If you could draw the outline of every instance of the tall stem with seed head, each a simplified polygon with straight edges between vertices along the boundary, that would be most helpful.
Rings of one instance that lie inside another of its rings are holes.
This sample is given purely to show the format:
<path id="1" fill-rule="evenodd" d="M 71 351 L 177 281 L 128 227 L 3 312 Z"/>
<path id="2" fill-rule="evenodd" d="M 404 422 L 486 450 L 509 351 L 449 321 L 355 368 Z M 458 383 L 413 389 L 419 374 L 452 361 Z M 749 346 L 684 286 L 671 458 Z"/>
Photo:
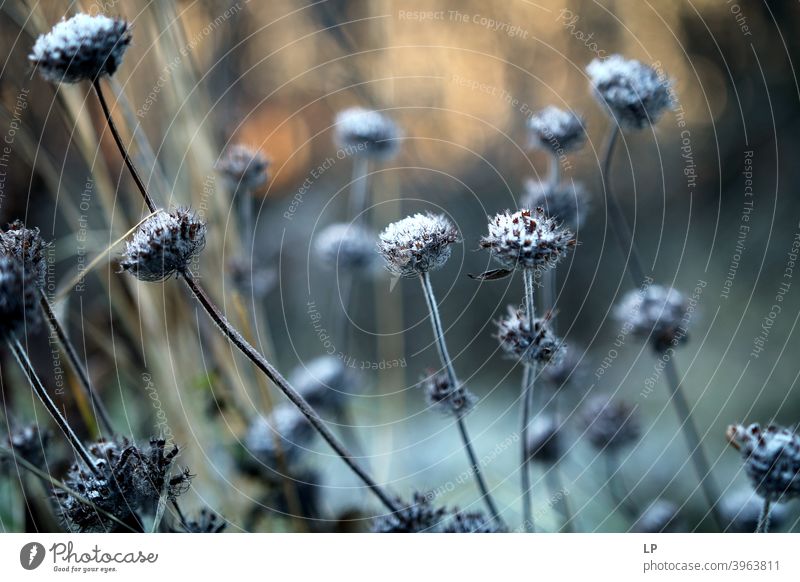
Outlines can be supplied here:
<path id="1" fill-rule="evenodd" d="M 764 499 L 762 509 L 760 514 L 758 523 L 756 533 L 768 533 L 769 529 L 770 516 L 771 506 L 771 501 L 768 499 Z"/>
<path id="2" fill-rule="evenodd" d="M 532 363 L 526 363 L 524 367 L 521 390 L 521 415 L 520 419 L 521 425 L 520 433 L 521 441 L 521 489 L 523 512 L 523 521 L 526 532 L 533 532 L 535 527 L 532 509 L 532 488 L 530 480 L 528 446 L 528 432 L 530 421 L 530 413 L 534 389 L 536 370 Z M 533 329 L 535 316 L 535 295 L 533 277 L 533 270 L 524 268 L 523 272 L 526 314 L 530 328 Z"/>
<path id="3" fill-rule="evenodd" d="M 454 389 L 460 386 L 452 361 L 447 348 L 437 302 L 433 290 L 428 271 L 420 274 L 421 283 L 428 308 L 438 351 L 442 365 L 445 369 L 449 382 Z M 458 414 L 457 419 L 457 426 L 474 475 L 479 489 L 490 513 L 495 521 L 500 525 L 504 525 L 484 479 L 481 468 L 476 455 L 462 414 Z"/>

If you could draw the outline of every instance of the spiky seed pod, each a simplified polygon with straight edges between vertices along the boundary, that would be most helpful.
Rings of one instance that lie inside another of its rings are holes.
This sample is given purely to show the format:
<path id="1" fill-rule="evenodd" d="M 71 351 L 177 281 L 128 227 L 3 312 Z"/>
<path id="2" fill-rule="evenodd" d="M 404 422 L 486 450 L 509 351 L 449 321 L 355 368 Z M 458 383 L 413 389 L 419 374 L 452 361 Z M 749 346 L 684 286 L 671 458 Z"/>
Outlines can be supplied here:
<path id="1" fill-rule="evenodd" d="M 481 512 L 463 512 L 456 509 L 445 523 L 442 529 L 442 533 L 503 533 L 505 530 L 497 525 L 495 521 Z"/>
<path id="2" fill-rule="evenodd" d="M 51 82 L 76 83 L 84 80 L 93 81 L 103 75 L 112 75 L 116 72 L 131 41 L 131 25 L 126 21 L 101 15 L 94 16 L 80 13 L 56 24 L 51 31 L 38 37 L 29 56 L 29 60 L 35 64 L 43 78 Z"/>
<path id="3" fill-rule="evenodd" d="M 347 403 L 349 396 L 358 391 L 359 379 L 355 371 L 345 366 L 341 359 L 333 356 L 321 356 L 298 366 L 290 376 L 289 381 L 310 405 L 318 411 L 327 413 L 335 416 L 341 414 Z"/>
<path id="4" fill-rule="evenodd" d="M 548 182 L 531 179 L 527 179 L 524 186 L 524 191 L 520 201 L 520 208 L 541 208 L 545 215 L 565 225 L 573 231 L 579 230 L 583 224 L 591 205 L 590 196 L 588 191 L 583 183 L 579 181 L 560 182 L 552 190 Z"/>
<path id="5" fill-rule="evenodd" d="M 583 118 L 570 111 L 566 111 L 554 106 L 547 106 L 530 117 L 527 124 L 529 133 L 530 147 L 543 149 L 557 155 L 561 153 L 576 149 L 582 146 L 586 138 L 585 125 Z"/>
<path id="6" fill-rule="evenodd" d="M 362 227 L 356 224 L 336 223 L 328 226 L 320 231 L 314 242 L 314 249 L 321 264 L 326 267 L 334 270 L 338 268 L 344 271 L 366 274 L 376 271 L 380 264 L 380 258 L 376 250 L 374 234 Z"/>
<path id="7" fill-rule="evenodd" d="M 599 450 L 616 450 L 637 441 L 640 437 L 641 431 L 636 409 L 622 400 L 611 400 L 607 395 L 597 395 L 588 400 L 583 409 L 581 415 L 583 423 L 586 428 L 586 435 L 590 443 Z"/>
<path id="8" fill-rule="evenodd" d="M 557 391 L 564 389 L 570 386 L 579 386 L 585 381 L 585 371 L 579 356 L 579 350 L 562 344 L 560 351 L 560 357 L 546 364 L 540 371 L 541 378 L 546 382 L 548 386 Z"/>
<path id="9" fill-rule="evenodd" d="M 561 420 L 557 417 L 552 415 L 539 415 L 531 424 L 528 431 L 527 450 L 529 460 L 549 464 L 553 464 L 559 461 L 564 451 L 562 432 L 563 428 Z"/>
<path id="10" fill-rule="evenodd" d="M 415 492 L 412 502 L 406 505 L 401 500 L 397 500 L 401 509 L 395 513 L 377 517 L 373 519 L 372 528 L 373 533 L 434 533 L 438 531 L 447 511 L 443 508 L 434 508 L 428 496 Z"/>
<path id="11" fill-rule="evenodd" d="M 497 328 L 497 333 L 495 337 L 499 340 L 501 348 L 510 356 L 530 364 L 542 365 L 558 363 L 561 358 L 564 346 L 563 341 L 553 333 L 547 318 L 535 318 L 532 329 L 529 323 L 529 319 L 523 310 L 508 306 L 508 315 L 496 322 Z"/>
<path id="12" fill-rule="evenodd" d="M 719 511 L 723 520 L 723 531 L 733 533 L 752 533 L 756 531 L 763 507 L 763 500 L 752 490 L 748 488 L 738 490 L 724 495 L 719 505 Z M 770 531 L 778 530 L 785 522 L 788 516 L 788 512 L 786 506 L 782 504 L 772 506 L 769 517 Z"/>
<path id="13" fill-rule="evenodd" d="M 4 231 L 0 232 L 0 249 L 3 253 L 20 261 L 26 271 L 31 271 L 40 289 L 45 287 L 47 275 L 47 260 L 45 254 L 47 244 L 43 241 L 38 228 L 27 229 L 22 221 L 16 220 L 8 225 Z"/>
<path id="14" fill-rule="evenodd" d="M 221 533 L 227 528 L 227 522 L 214 512 L 204 506 L 199 513 L 196 518 L 188 519 L 182 526 L 183 531 L 187 533 Z"/>
<path id="15" fill-rule="evenodd" d="M 185 208 L 178 208 L 168 213 L 162 210 L 148 219 L 137 229 L 132 238 L 127 244 L 125 253 L 120 263 L 122 270 L 129 272 L 141 280 L 152 282 L 164 280 L 174 274 L 188 270 L 192 259 L 200 253 L 205 245 L 206 226 L 193 212 Z"/>
<path id="16" fill-rule="evenodd" d="M 594 94 L 600 103 L 606 106 L 612 115 L 623 128 L 640 129 L 657 122 L 665 110 L 672 107 L 671 82 L 658 74 L 655 69 L 636 60 L 629 60 L 619 55 L 613 55 L 603 59 L 595 59 L 586 68 Z"/>
<path id="17" fill-rule="evenodd" d="M 386 115 L 380 112 L 359 107 L 352 107 L 338 113 L 335 120 L 334 139 L 336 145 L 344 150 L 349 154 L 360 154 L 375 158 L 384 159 L 392 157 L 398 151 L 400 132 L 395 123 Z"/>
<path id="18" fill-rule="evenodd" d="M 244 443 L 250 454 L 254 456 L 262 472 L 269 473 L 278 467 L 278 456 L 280 453 L 289 465 L 299 460 L 313 438 L 314 432 L 308 421 L 290 404 L 282 404 L 275 407 L 267 418 L 259 417 L 251 424 L 244 439 Z"/>
<path id="19" fill-rule="evenodd" d="M 678 507 L 674 504 L 664 499 L 657 499 L 648 506 L 641 514 L 633 526 L 633 531 L 640 533 L 664 533 L 680 531 L 683 527 L 678 511 Z"/>
<path id="20" fill-rule="evenodd" d="M 37 327 L 41 321 L 41 312 L 38 306 L 39 289 L 38 285 L 39 281 L 37 273 L 30 269 L 25 269 L 23 263 L 16 258 L 5 255 L 0 257 L 0 336 L 7 337 L 22 334 Z"/>
<path id="21" fill-rule="evenodd" d="M 269 160 L 261 151 L 242 144 L 235 144 L 227 149 L 224 154 L 215 164 L 215 168 L 233 188 L 240 188 L 250 193 L 265 185 L 268 179 Z"/>
<path id="22" fill-rule="evenodd" d="M 51 437 L 51 432 L 45 429 L 43 430 L 36 424 L 29 424 L 17 428 L 11 431 L 7 438 L 9 446 L 15 454 L 35 466 L 40 468 L 44 466 L 45 456 Z"/>
<path id="23" fill-rule="evenodd" d="M 559 226 L 556 220 L 547 216 L 541 208 L 525 209 L 515 212 L 505 211 L 488 220 L 488 234 L 480 240 L 481 247 L 489 250 L 493 258 L 506 269 L 532 269 L 538 271 L 543 271 L 554 267 L 575 244 L 574 236 L 570 231 Z"/>
<path id="24" fill-rule="evenodd" d="M 658 285 L 651 285 L 643 290 L 634 290 L 627 293 L 616 308 L 615 315 L 621 321 L 636 335 L 643 338 L 650 339 L 657 350 L 661 351 L 671 346 L 675 346 L 686 341 L 687 337 L 683 320 L 686 316 L 689 306 L 687 300 L 683 294 L 675 289 Z"/>
<path id="25" fill-rule="evenodd" d="M 388 225 L 379 236 L 378 248 L 386 263 L 388 270 L 397 276 L 406 277 L 418 276 L 422 273 L 439 269 L 446 263 L 452 252 L 451 245 L 461 241 L 458 229 L 443 215 L 429 213 L 424 215 L 419 213 Z"/>
<path id="26" fill-rule="evenodd" d="M 762 498 L 775 502 L 784 502 L 800 496 L 800 437 L 790 429 L 769 424 L 764 430 L 757 422 L 746 427 L 742 425 L 733 425 L 728 428 L 728 440 L 741 451 L 744 462 L 744 467 L 754 489 Z"/>
<path id="27" fill-rule="evenodd" d="M 442 413 L 459 417 L 469 413 L 476 401 L 476 397 L 463 386 L 453 387 L 446 372 L 428 374 L 421 382 L 427 404 Z"/>
<path id="28" fill-rule="evenodd" d="M 167 499 L 172 501 L 190 489 L 192 475 L 186 467 L 176 472 L 171 471 L 174 461 L 179 452 L 179 448 L 174 446 L 167 450 L 165 440 L 153 438 L 149 442 L 148 448 L 143 450 L 136 448 L 132 451 L 129 463 L 132 476 L 134 489 L 141 498 L 143 503 L 157 501 L 163 492 Z"/>

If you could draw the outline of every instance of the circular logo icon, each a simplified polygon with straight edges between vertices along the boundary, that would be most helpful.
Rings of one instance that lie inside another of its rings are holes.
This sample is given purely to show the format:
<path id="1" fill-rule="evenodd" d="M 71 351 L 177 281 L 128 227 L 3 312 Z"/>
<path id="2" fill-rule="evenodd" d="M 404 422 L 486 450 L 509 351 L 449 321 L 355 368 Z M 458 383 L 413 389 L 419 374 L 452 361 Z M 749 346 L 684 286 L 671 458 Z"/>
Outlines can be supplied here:
<path id="1" fill-rule="evenodd" d="M 37 542 L 30 542 L 23 546 L 20 552 L 20 562 L 23 568 L 27 570 L 33 570 L 40 566 L 45 557 L 45 549 L 43 545 Z"/>

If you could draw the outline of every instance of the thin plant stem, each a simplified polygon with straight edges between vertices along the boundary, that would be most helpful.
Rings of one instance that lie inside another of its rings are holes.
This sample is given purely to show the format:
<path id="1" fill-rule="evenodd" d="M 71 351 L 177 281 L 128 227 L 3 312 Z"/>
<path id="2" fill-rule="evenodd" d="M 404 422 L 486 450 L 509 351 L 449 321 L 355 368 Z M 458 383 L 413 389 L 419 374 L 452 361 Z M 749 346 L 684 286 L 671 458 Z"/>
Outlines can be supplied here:
<path id="1" fill-rule="evenodd" d="M 252 194 L 250 190 L 240 184 L 234 189 L 233 196 L 239 212 L 242 251 L 246 254 L 250 252 L 250 248 L 253 243 L 254 233 L 254 222 L 253 213 Z"/>
<path id="2" fill-rule="evenodd" d="M 768 533 L 769 529 L 770 521 L 771 501 L 768 499 L 764 499 L 762 509 L 757 526 L 756 533 Z"/>
<path id="3" fill-rule="evenodd" d="M 92 86 L 97 96 L 113 138 L 133 179 L 143 197 L 145 203 L 151 212 L 155 212 L 157 208 L 140 176 L 128 154 L 127 150 L 123 143 L 114 121 L 111 115 L 110 110 L 103 93 L 99 78 L 93 81 Z"/>
<path id="4" fill-rule="evenodd" d="M 521 392 L 521 414 L 520 418 L 521 456 L 520 462 L 523 521 L 526 532 L 533 532 L 535 527 L 532 509 L 532 486 L 530 480 L 528 446 L 528 431 L 530 422 L 532 398 L 533 396 L 536 371 L 532 364 L 524 364 Z M 526 315 L 532 330 L 535 316 L 535 300 L 533 280 L 533 274 L 531 269 L 525 269 L 523 273 L 525 296 Z"/>
<path id="5" fill-rule="evenodd" d="M 349 218 L 358 222 L 363 220 L 363 215 L 366 209 L 367 203 L 368 184 L 369 158 L 364 155 L 356 154 L 353 160 L 352 176 L 350 192 L 349 207 Z"/>
<path id="6" fill-rule="evenodd" d="M 40 305 L 51 327 L 61 344 L 74 372 L 78 377 L 80 383 L 88 397 L 99 423 L 108 435 L 114 434 L 110 416 L 102 401 L 93 387 L 87 370 L 81 362 L 76 350 L 57 318 L 44 292 L 40 290 Z"/>
<path id="7" fill-rule="evenodd" d="M 319 434 L 388 509 L 393 512 L 398 512 L 399 508 L 383 489 L 361 468 L 352 455 L 327 427 L 317 413 L 272 365 L 233 327 L 201 286 L 190 273 L 184 271 L 180 273 L 184 281 L 208 315 L 234 346 L 238 349 L 276 385 L 300 411 Z"/>
<path id="8" fill-rule="evenodd" d="M 96 475 L 100 475 L 99 471 L 95 465 L 91 455 L 84 446 L 54 402 L 50 397 L 40 379 L 36 373 L 25 351 L 22 347 L 18 339 L 9 339 L 7 342 L 17 361 L 29 382 L 34 392 L 63 433 L 76 453 L 84 462 L 89 469 Z"/>
<path id="9" fill-rule="evenodd" d="M 460 386 L 454 367 L 447 348 L 437 303 L 430 280 L 429 272 L 420 273 L 420 279 L 428 308 L 438 351 L 442 364 L 446 371 L 450 383 L 454 388 Z M 485 481 L 462 414 L 458 414 L 457 419 L 458 429 L 478 487 L 492 517 L 500 525 L 505 525 L 491 496 Z"/>
<path id="10" fill-rule="evenodd" d="M 719 529 L 723 522 L 717 508 L 720 497 L 718 490 L 711 474 L 711 469 L 702 446 L 700 436 L 691 414 L 691 409 L 680 381 L 678 373 L 672 358 L 667 358 L 665 364 L 665 373 L 670 391 L 670 397 L 680 421 L 682 430 L 690 452 L 690 457 L 693 463 L 704 495 L 709 506 L 711 516 Z"/>
<path id="11" fill-rule="evenodd" d="M 551 467 L 545 474 L 545 478 L 548 484 L 551 496 L 555 496 L 562 492 L 558 510 L 562 518 L 562 527 L 558 530 L 570 533 L 574 532 L 574 526 L 573 522 L 574 518 L 570 506 L 559 467 L 556 465 Z"/>
<path id="12" fill-rule="evenodd" d="M 626 494 L 627 488 L 622 475 L 618 456 L 615 451 L 607 450 L 602 453 L 605 459 L 605 466 L 608 490 L 612 500 L 628 518 L 635 518 L 638 514 L 638 510 L 635 503 L 629 494 Z"/>
<path id="13" fill-rule="evenodd" d="M 548 187 L 548 198 L 552 201 L 552 196 L 560 181 L 561 176 L 559 160 L 557 155 L 553 154 L 550 159 L 547 189 Z"/>

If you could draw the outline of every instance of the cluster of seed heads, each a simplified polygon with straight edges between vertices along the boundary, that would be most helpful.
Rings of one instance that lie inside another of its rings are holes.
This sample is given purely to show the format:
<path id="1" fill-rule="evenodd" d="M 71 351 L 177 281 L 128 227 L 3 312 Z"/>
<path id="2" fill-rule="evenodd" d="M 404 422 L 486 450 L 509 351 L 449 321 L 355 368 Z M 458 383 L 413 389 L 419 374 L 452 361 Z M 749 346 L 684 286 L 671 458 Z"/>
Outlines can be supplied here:
<path id="1" fill-rule="evenodd" d="M 604 395 L 597 395 L 588 400 L 584 406 L 581 417 L 586 427 L 586 437 L 593 446 L 601 451 L 616 450 L 637 441 L 642 433 L 636 409 L 622 400 L 613 400 Z"/>
<path id="2" fill-rule="evenodd" d="M 29 56 L 29 60 L 35 64 L 43 77 L 52 82 L 77 83 L 85 80 L 92 81 L 104 75 L 113 75 L 118 68 L 131 41 L 131 25 L 124 20 L 111 18 L 101 15 L 92 16 L 84 13 L 80 13 L 55 25 L 51 31 L 38 37 Z"/>
<path id="3" fill-rule="evenodd" d="M 506 269 L 530 269 L 542 272 L 555 266 L 575 244 L 573 234 L 567 229 L 560 227 L 556 219 L 547 216 L 541 208 L 502 212 L 490 219 L 488 226 L 488 234 L 481 239 L 480 246 L 489 250 L 493 258 Z"/>
<path id="4" fill-rule="evenodd" d="M 588 191 L 582 182 L 576 181 L 562 182 L 552 187 L 546 182 L 529 178 L 524 185 L 524 190 L 520 203 L 521 208 L 541 208 L 547 216 L 566 226 L 575 232 L 582 226 L 590 208 L 590 197 Z"/>
<path id="5" fill-rule="evenodd" d="M 148 219 L 136 230 L 131 241 L 127 243 L 126 250 L 120 264 L 122 270 L 131 273 L 140 280 L 153 282 L 163 280 L 174 274 L 188 271 L 192 259 L 198 255 L 205 245 L 206 226 L 193 212 L 185 208 L 179 208 L 170 212 L 160 211 Z"/>
<path id="6" fill-rule="evenodd" d="M 337 145 L 347 153 L 368 156 L 374 158 L 386 159 L 394 155 L 398 149 L 400 134 L 397 126 L 388 116 L 378 111 L 353 106 L 338 113 L 335 120 L 334 140 Z"/>
<path id="7" fill-rule="evenodd" d="M 633 290 L 627 293 L 617 307 L 615 313 L 617 318 L 628 326 L 633 333 L 643 338 L 650 339 L 659 351 L 683 342 L 687 339 L 684 323 L 688 308 L 688 302 L 684 295 L 675 289 L 658 285 L 650 285 L 643 290 Z"/>
<path id="8" fill-rule="evenodd" d="M 234 188 L 240 188 L 249 192 L 257 190 L 266 184 L 268 177 L 269 160 L 261 151 L 242 144 L 237 144 L 228 148 L 221 159 L 217 161 L 215 168 L 229 183 Z"/>
<path id="9" fill-rule="evenodd" d="M 560 360 L 564 344 L 553 332 L 547 318 L 535 318 L 531 327 L 529 319 L 525 311 L 509 306 L 507 316 L 497 321 L 497 332 L 496 336 L 500 343 L 501 348 L 510 356 L 530 364 L 544 365 L 556 363 Z"/>
<path id="10" fill-rule="evenodd" d="M 409 216 L 399 221 L 389 224 L 379 236 L 378 248 L 386 263 L 388 270 L 395 275 L 403 277 L 412 277 L 423 273 L 440 269 L 450 257 L 452 250 L 451 245 L 460 241 L 460 235 L 455 226 L 443 215 L 427 213 Z"/>
<path id="11" fill-rule="evenodd" d="M 763 428 L 758 424 L 752 424 L 748 426 L 733 425 L 728 428 L 728 441 L 739 450 L 743 458 L 745 470 L 756 493 L 763 498 L 775 502 L 787 501 L 800 496 L 800 436 L 790 429 L 773 425 Z"/>
<path id="12" fill-rule="evenodd" d="M 356 224 L 337 223 L 328 226 L 319 232 L 314 243 L 314 247 L 321 264 L 326 267 L 334 269 L 338 268 L 345 272 L 368 273 L 374 272 L 381 262 L 374 243 L 375 236 L 365 228 Z"/>
<path id="13" fill-rule="evenodd" d="M 503 531 L 486 516 L 479 512 L 462 512 L 456 508 L 452 509 L 434 506 L 430 497 L 419 493 L 414 493 L 411 503 L 406 503 L 399 499 L 396 501 L 401 508 L 398 512 L 373 518 L 372 531 L 376 533 L 494 533 Z"/>
<path id="14" fill-rule="evenodd" d="M 474 405 L 477 399 L 471 392 L 461 385 L 454 386 L 445 372 L 429 373 L 421 382 L 428 406 L 444 414 L 460 417 L 468 413 Z"/>
<path id="15" fill-rule="evenodd" d="M 554 106 L 548 106 L 532 115 L 528 121 L 528 127 L 531 147 L 544 149 L 556 154 L 576 149 L 583 145 L 586 138 L 584 119 L 572 112 L 566 111 Z"/>

